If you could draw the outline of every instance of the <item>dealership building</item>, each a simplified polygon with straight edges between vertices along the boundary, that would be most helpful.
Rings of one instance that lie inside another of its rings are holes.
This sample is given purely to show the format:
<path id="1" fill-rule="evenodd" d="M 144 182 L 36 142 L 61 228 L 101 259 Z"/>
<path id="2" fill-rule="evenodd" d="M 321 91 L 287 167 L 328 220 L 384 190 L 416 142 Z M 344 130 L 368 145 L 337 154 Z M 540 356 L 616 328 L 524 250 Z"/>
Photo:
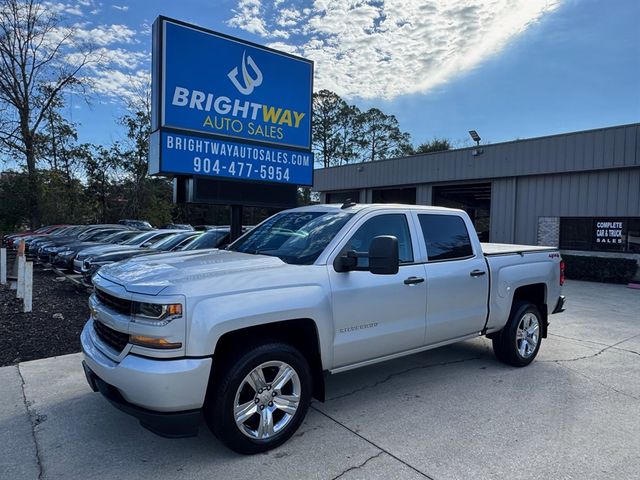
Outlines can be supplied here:
<path id="1" fill-rule="evenodd" d="M 473 147 L 315 170 L 314 190 L 320 193 L 322 202 L 335 203 L 350 199 L 363 203 L 399 203 L 443 206 L 463 209 L 469 214 L 482 241 L 557 246 L 564 251 L 584 255 L 628 257 L 640 260 L 640 124 L 632 124 Z"/>

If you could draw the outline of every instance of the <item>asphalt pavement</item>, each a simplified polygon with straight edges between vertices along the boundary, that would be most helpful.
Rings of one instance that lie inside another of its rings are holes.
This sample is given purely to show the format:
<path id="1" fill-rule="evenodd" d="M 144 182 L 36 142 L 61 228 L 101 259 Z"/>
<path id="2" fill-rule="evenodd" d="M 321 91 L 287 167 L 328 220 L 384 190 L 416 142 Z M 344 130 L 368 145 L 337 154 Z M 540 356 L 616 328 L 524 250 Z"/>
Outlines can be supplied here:
<path id="1" fill-rule="evenodd" d="M 253 456 L 242 456 L 225 449 L 202 424 L 199 437 L 176 440 L 160 438 L 142 428 L 135 420 L 111 407 L 100 395 L 92 392 L 85 381 L 78 354 L 28 362 L 0 369 L 0 479 L 181 479 L 472 479 L 639 479 L 640 471 L 640 291 L 621 286 L 571 281 L 566 283 L 567 311 L 551 317 L 550 334 L 533 364 L 520 370 L 496 362 L 488 339 L 481 338 L 330 377 L 327 386 L 327 403 L 314 402 L 304 424 L 292 439 L 274 451 Z"/>

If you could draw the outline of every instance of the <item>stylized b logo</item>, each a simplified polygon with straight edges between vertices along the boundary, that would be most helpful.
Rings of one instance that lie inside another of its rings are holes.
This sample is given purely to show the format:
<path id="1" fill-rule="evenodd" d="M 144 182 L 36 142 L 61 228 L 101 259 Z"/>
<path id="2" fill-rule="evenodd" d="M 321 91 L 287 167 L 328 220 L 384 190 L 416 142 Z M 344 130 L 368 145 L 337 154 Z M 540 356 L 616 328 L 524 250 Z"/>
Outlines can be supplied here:
<path id="1" fill-rule="evenodd" d="M 240 84 L 237 78 L 238 74 L 238 67 L 234 67 L 228 74 L 229 78 L 241 94 L 248 95 L 253 92 L 254 88 L 260 86 L 263 80 L 263 76 L 262 73 L 254 61 L 251 56 L 246 56 L 246 62 L 245 59 L 246 50 L 243 54 L 241 68 L 242 66 L 242 76 L 244 81 L 244 85 Z M 255 77 L 250 76 L 247 68 L 247 64 L 252 68 Z"/>

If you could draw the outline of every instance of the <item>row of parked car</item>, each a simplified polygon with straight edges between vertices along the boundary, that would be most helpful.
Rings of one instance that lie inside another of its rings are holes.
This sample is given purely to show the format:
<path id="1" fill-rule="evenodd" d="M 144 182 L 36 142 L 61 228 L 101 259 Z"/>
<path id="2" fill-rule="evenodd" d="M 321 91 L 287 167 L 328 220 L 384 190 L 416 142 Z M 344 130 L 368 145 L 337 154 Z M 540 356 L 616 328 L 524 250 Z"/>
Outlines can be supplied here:
<path id="1" fill-rule="evenodd" d="M 44 264 L 49 264 L 63 271 L 82 275 L 85 284 L 91 285 L 93 275 L 104 265 L 140 256 L 161 253 L 226 247 L 230 240 L 230 227 L 202 225 L 194 228 L 190 225 L 180 224 L 169 224 L 155 230 L 148 222 L 137 220 L 122 220 L 117 224 L 68 225 L 50 225 L 36 230 L 6 235 L 2 241 L 10 248 L 17 248 L 19 241 L 25 240 L 25 252 L 28 258 Z"/>

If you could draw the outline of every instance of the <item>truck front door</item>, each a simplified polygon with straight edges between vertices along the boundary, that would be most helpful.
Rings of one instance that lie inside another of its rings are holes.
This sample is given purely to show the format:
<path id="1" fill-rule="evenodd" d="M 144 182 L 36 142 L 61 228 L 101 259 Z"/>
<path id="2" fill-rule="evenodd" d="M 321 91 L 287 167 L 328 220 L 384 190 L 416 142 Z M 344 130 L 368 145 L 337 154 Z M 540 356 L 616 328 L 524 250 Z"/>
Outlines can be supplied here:
<path id="1" fill-rule="evenodd" d="M 334 325 L 334 368 L 340 367 L 416 348 L 423 344 L 425 332 L 426 298 L 425 265 L 414 263 L 414 253 L 417 249 L 414 240 L 417 233 L 411 219 L 404 213 L 383 213 L 377 212 L 362 219 L 356 229 L 341 246 L 337 255 L 341 255 L 350 250 L 367 252 L 373 238 L 380 235 L 392 235 L 398 238 L 400 263 L 399 272 L 394 275 L 375 275 L 368 271 L 335 272 L 332 260 L 327 265 L 331 284 Z M 368 258 L 358 258 L 358 267 L 368 266 Z"/>

